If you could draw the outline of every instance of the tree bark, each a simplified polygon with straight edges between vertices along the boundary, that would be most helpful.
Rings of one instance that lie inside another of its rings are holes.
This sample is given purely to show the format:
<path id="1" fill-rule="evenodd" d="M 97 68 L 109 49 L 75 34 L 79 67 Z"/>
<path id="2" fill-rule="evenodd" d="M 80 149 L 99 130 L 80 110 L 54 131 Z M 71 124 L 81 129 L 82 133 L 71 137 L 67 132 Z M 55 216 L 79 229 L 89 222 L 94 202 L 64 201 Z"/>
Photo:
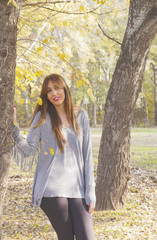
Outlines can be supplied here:
<path id="1" fill-rule="evenodd" d="M 7 186 L 7 179 L 9 166 L 10 162 L 11 142 L 12 127 L 13 111 L 14 86 L 15 80 L 16 56 L 17 27 L 18 15 L 18 8 L 15 8 L 12 3 L 7 6 L 8 0 L 1 0 L 0 7 L 0 228 L 1 230 L 2 219 L 2 215 L 3 203 Z M 0 240 L 1 238 L 1 231 L 0 233 Z"/>
<path id="2" fill-rule="evenodd" d="M 97 123 L 97 116 L 96 115 L 97 111 L 97 107 L 96 103 L 97 105 L 96 96 L 96 91 L 95 93 L 95 99 L 93 105 L 93 126 L 96 127 Z"/>
<path id="3" fill-rule="evenodd" d="M 147 104 L 145 98 L 143 97 L 141 97 L 141 106 L 143 121 L 144 127 L 148 127 L 149 123 L 148 112 Z"/>
<path id="4" fill-rule="evenodd" d="M 98 210 L 110 209 L 114 210 L 123 206 L 125 202 L 127 190 L 127 185 L 130 174 L 129 162 L 130 156 L 130 132 L 132 115 L 138 95 L 141 89 L 144 73 L 145 65 L 151 42 L 154 38 L 157 32 L 157 0 L 131 0 L 130 3 L 129 14 L 127 26 L 124 38 L 122 43 L 120 56 L 115 69 L 112 81 L 105 104 L 105 114 L 103 124 L 103 128 L 99 152 L 96 187 L 96 198 L 97 198 L 95 210 L 100 211 Z"/>
<path id="5" fill-rule="evenodd" d="M 154 119 L 154 125 L 157 126 L 157 68 L 154 67 L 156 66 L 152 63 L 153 70 L 154 74 L 154 106 L 155 110 Z"/>

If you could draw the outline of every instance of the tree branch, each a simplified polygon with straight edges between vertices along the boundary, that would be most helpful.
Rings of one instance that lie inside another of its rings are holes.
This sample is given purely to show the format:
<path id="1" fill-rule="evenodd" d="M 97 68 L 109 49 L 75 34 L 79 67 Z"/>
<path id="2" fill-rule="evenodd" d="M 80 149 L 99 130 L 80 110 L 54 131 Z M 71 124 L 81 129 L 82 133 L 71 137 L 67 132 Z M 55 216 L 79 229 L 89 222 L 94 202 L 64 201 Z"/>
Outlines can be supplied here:
<path id="1" fill-rule="evenodd" d="M 45 4 L 43 5 L 48 4 L 54 4 L 54 5 L 58 3 L 70 3 L 71 1 L 72 0 L 63 1 L 65 0 L 61 1 L 48 2 L 48 1 L 43 2 L 29 3 L 21 4 L 22 7 L 31 6 L 37 6 L 42 5 Z M 78 2 L 80 2 L 79 0 Z"/>
<path id="2" fill-rule="evenodd" d="M 117 40 L 114 38 L 112 38 L 105 33 L 100 24 L 99 22 L 98 25 L 98 26 L 101 30 L 104 35 L 109 39 L 115 42 L 120 45 L 122 45 L 122 43 L 121 43 Z"/>
<path id="3" fill-rule="evenodd" d="M 54 64 L 55 65 L 59 67 L 59 65 L 58 65 L 51 60 L 53 59 L 46 58 L 40 55 L 36 52 L 25 47 L 20 45 L 17 46 L 20 47 L 27 50 L 26 51 L 26 52 L 29 51 L 36 55 L 37 55 L 39 61 L 40 58 Z M 20 58 L 19 60 L 17 59 L 17 63 L 19 63 L 19 61 L 20 60 L 22 60 L 20 59 L 26 55 L 24 53 L 22 57 L 21 55 Z"/>
<path id="4" fill-rule="evenodd" d="M 39 43 L 48 48 L 52 50 L 53 50 L 55 49 L 46 44 L 42 42 L 37 39 L 29 39 L 25 38 L 21 38 L 16 40 L 18 41 L 16 42 L 23 41 L 27 41 L 31 42 L 29 41 Z M 29 50 L 29 49 L 28 48 L 28 50 Z M 24 55 L 25 55 L 25 54 L 24 53 Z"/>
<path id="5" fill-rule="evenodd" d="M 98 6 L 95 8 L 89 11 L 85 12 L 79 12 L 81 11 L 75 12 L 70 12 L 58 10 L 43 6 L 39 6 L 36 4 L 37 5 L 33 5 L 39 8 L 43 8 L 57 13 L 68 14 L 79 15 L 83 15 L 91 13 L 96 13 L 94 11 L 98 9 L 99 8 L 101 7 L 99 6 Z"/>

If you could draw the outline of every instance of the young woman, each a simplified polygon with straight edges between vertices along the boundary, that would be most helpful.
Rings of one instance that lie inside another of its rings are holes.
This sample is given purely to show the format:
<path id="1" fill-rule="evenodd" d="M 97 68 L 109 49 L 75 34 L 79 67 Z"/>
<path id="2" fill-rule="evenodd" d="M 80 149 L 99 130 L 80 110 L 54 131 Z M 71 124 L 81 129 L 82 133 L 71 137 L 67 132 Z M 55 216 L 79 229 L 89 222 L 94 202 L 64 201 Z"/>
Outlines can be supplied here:
<path id="1" fill-rule="evenodd" d="M 94 209 L 96 200 L 94 178 L 92 154 L 89 121 L 87 113 L 84 109 L 78 107 L 74 107 L 72 101 L 71 94 L 65 80 L 59 74 L 52 74 L 45 77 L 41 90 L 40 97 L 43 100 L 41 105 L 37 104 L 30 124 L 31 127 L 25 140 L 20 133 L 19 128 L 15 123 L 13 130 L 14 148 L 14 152 L 19 162 L 19 154 L 21 157 L 21 164 L 26 164 L 25 160 L 28 156 L 33 155 L 38 151 L 38 160 L 34 177 L 31 203 L 35 206 L 40 207 L 47 216 L 57 234 L 59 240 L 74 240 L 74 236 L 79 240 L 94 240 L 94 233 L 92 223 L 92 210 Z M 14 122 L 16 122 L 16 110 L 14 107 Z"/>

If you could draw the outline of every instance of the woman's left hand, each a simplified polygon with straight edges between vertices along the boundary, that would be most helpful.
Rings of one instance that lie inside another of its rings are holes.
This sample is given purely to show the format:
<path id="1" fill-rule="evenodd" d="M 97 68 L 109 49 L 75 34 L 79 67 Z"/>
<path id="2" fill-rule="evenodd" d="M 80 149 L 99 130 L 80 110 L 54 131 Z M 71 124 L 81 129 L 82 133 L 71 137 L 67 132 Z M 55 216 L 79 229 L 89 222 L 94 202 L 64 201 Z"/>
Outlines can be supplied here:
<path id="1" fill-rule="evenodd" d="M 92 213 L 93 209 L 94 211 L 95 205 L 92 203 L 86 205 L 89 207 L 89 211 L 87 212 Z"/>

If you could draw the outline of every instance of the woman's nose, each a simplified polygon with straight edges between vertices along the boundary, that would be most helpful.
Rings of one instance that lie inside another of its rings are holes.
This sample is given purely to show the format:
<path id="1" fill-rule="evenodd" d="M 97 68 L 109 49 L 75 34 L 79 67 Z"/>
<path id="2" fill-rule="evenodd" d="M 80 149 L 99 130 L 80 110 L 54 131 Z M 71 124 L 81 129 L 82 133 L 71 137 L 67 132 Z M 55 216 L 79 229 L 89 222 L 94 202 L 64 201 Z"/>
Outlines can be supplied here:
<path id="1" fill-rule="evenodd" d="M 57 92 L 54 88 L 51 92 L 52 96 L 56 96 L 57 94 Z"/>

